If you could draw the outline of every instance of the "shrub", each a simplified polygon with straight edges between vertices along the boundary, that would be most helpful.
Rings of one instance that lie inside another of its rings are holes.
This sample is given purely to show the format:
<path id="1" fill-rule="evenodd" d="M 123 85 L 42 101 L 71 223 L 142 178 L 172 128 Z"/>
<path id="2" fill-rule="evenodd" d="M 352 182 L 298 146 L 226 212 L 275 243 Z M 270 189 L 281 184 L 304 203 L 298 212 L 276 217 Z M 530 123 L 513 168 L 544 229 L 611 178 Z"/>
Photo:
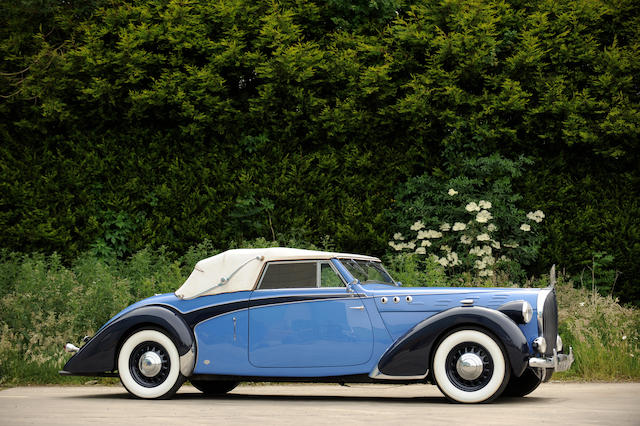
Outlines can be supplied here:
<path id="1" fill-rule="evenodd" d="M 513 161 L 494 155 L 490 157 L 464 161 L 458 176 L 453 178 L 425 175 L 408 181 L 400 191 L 396 205 L 396 220 L 405 227 L 399 227 L 389 244 L 396 251 L 410 251 L 429 258 L 445 267 L 449 274 L 470 273 L 477 277 L 493 277 L 497 271 L 509 271 L 511 279 L 523 279 L 522 267 L 529 265 L 536 259 L 541 238 L 537 225 L 546 217 L 540 209 L 526 213 L 517 206 L 521 198 L 511 187 L 511 180 L 519 176 L 526 160 Z M 414 222 L 408 227 L 407 220 Z"/>

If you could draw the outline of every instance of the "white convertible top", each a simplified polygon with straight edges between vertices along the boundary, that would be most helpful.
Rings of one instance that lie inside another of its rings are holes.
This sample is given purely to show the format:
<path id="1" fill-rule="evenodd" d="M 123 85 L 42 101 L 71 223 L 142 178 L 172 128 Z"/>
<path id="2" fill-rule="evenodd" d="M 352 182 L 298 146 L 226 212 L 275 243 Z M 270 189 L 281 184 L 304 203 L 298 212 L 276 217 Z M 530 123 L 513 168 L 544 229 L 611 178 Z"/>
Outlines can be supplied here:
<path id="1" fill-rule="evenodd" d="M 253 290 L 264 264 L 269 261 L 290 260 L 322 260 L 336 258 L 343 258 L 374 261 L 379 262 L 379 258 L 362 255 L 276 247 L 276 248 L 240 249 L 229 250 L 209 258 L 199 261 L 191 274 L 181 287 L 175 292 L 176 296 L 185 299 L 192 299 L 200 296 L 247 290 Z"/>

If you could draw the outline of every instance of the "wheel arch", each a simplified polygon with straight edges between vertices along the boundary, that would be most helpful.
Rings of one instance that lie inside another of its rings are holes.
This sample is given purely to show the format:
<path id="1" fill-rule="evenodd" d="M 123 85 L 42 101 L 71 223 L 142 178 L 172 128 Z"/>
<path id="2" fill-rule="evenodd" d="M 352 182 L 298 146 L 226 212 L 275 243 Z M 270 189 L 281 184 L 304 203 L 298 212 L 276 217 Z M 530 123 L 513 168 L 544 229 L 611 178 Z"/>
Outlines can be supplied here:
<path id="1" fill-rule="evenodd" d="M 383 354 L 378 363 L 377 370 L 384 375 L 396 378 L 422 376 L 431 372 L 430 367 L 433 356 L 438 345 L 447 335 L 458 329 L 470 328 L 488 332 L 495 337 L 498 343 L 503 349 L 511 367 L 512 374 L 518 377 L 523 373 L 528 364 L 529 350 L 526 338 L 520 329 L 509 317 L 498 311 L 481 307 L 455 307 L 439 313 L 419 323 L 401 337 Z"/>
<path id="2" fill-rule="evenodd" d="M 146 327 L 158 329 L 166 334 L 174 343 L 181 358 L 186 357 L 186 363 L 195 359 L 195 338 L 191 329 L 178 312 L 163 306 L 151 305 L 135 309 L 112 321 L 109 325 L 102 329 L 73 356 L 65 365 L 64 370 L 72 374 L 81 374 L 86 375 L 92 373 L 100 374 L 117 370 L 117 357 L 122 345 L 127 338 L 137 331 Z M 190 373 L 189 368 L 184 368 L 185 372 Z"/>

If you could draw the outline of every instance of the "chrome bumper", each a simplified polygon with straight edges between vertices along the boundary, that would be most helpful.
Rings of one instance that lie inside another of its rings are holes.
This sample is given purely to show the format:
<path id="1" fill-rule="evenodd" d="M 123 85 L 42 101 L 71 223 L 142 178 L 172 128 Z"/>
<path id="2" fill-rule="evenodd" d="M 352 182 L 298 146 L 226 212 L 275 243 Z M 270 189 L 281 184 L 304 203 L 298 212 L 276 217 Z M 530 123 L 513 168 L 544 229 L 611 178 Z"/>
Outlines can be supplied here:
<path id="1" fill-rule="evenodd" d="M 558 354 L 554 348 L 552 357 L 540 358 L 529 358 L 529 366 L 539 368 L 549 368 L 554 369 L 555 372 L 564 371 L 568 370 L 572 364 L 574 360 L 573 351 L 571 346 L 568 354 Z"/>

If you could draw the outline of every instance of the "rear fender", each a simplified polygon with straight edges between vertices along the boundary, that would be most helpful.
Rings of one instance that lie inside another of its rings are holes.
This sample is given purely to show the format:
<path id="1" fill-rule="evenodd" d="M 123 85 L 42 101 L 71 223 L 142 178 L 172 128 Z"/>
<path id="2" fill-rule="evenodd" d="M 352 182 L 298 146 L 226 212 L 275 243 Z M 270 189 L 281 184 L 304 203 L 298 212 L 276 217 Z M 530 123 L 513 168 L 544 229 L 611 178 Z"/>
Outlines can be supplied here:
<path id="1" fill-rule="evenodd" d="M 513 374 L 517 377 L 521 376 L 527 366 L 530 355 L 526 338 L 515 322 L 501 312 L 483 307 L 455 307 L 439 313 L 419 323 L 396 341 L 384 354 L 379 360 L 377 368 L 371 373 L 371 377 L 388 378 L 419 377 L 425 377 L 430 365 L 432 352 L 438 342 L 452 330 L 465 327 L 485 329 L 493 334 L 503 346 L 510 363 Z"/>
<path id="2" fill-rule="evenodd" d="M 64 370 L 66 374 L 77 375 L 99 374 L 116 370 L 116 358 L 122 341 L 135 330 L 143 327 L 158 328 L 164 330 L 174 343 L 181 358 L 181 370 L 185 376 L 190 374 L 193 367 L 189 368 L 188 364 L 195 360 L 195 339 L 191 330 L 179 313 L 165 307 L 157 306 L 144 306 L 128 312 L 115 320 L 101 330 L 84 345 L 80 349 L 65 365 Z"/>

